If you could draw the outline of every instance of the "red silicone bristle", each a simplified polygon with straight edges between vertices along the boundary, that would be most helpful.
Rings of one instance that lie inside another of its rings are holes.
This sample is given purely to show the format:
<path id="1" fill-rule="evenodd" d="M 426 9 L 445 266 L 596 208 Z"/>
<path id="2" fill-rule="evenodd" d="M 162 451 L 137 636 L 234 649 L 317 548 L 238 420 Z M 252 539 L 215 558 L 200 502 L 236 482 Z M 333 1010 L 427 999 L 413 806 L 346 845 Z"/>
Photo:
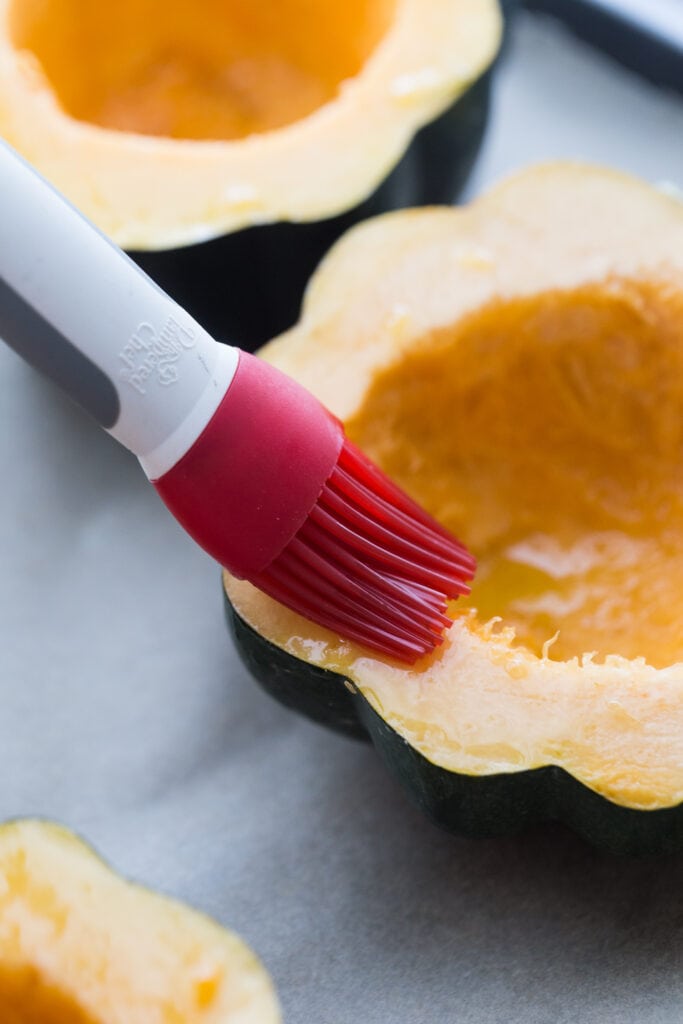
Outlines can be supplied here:
<path id="1" fill-rule="evenodd" d="M 309 517 L 281 554 L 253 582 L 270 595 L 311 620 L 379 652 L 412 663 L 439 645 L 452 620 L 446 614 L 449 599 L 469 592 L 468 581 L 472 579 L 477 563 L 465 547 L 399 488 L 346 438 L 336 465 Z"/>

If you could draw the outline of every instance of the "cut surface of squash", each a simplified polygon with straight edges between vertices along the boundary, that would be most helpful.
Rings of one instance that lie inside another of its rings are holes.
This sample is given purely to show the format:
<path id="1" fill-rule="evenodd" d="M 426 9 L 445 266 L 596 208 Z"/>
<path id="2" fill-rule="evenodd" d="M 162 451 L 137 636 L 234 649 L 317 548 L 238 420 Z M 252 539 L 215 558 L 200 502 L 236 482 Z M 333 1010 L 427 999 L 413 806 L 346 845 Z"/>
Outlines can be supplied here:
<path id="1" fill-rule="evenodd" d="M 80 841 L 61 827 L 38 821 L 19 821 L 0 826 L 0 1020 L 5 1024 L 159 1024 L 276 1024 L 280 1019 L 276 999 L 266 972 L 239 938 L 191 909 L 127 883 L 114 874 Z"/>
<path id="2" fill-rule="evenodd" d="M 450 109 L 491 64 L 500 43 L 501 17 L 497 0 L 347 0 L 335 4 L 296 0 L 195 0 L 126 0 L 110 6 L 79 0 L 0 0 L 0 133 L 81 210 L 125 249 L 162 250 L 202 242 L 247 227 L 282 221 L 308 222 L 329 219 L 370 197 L 398 163 L 418 131 Z M 466 129 L 450 146 L 465 148 Z"/>
<path id="3" fill-rule="evenodd" d="M 540 657 L 546 644 L 550 659 L 561 661 L 592 652 L 597 663 L 614 653 L 661 667 L 683 660 L 683 591 L 683 323 L 683 288 L 640 281 L 611 280 L 602 284 L 493 305 L 417 343 L 414 352 L 380 374 L 347 429 L 356 442 L 379 459 L 386 470 L 478 553 L 478 569 L 468 604 L 483 623 L 497 615 L 516 632 L 517 641 Z"/>
<path id="4" fill-rule="evenodd" d="M 467 209 L 393 213 L 352 231 L 331 253 L 312 282 L 301 324 L 263 350 L 266 357 L 301 380 L 344 419 L 349 435 L 422 504 L 460 535 L 480 560 L 470 599 L 453 605 L 455 622 L 439 652 L 409 670 L 381 661 L 298 618 L 243 583 L 227 579 L 228 596 L 239 615 L 262 635 L 300 659 L 346 675 L 390 726 L 429 760 L 453 772 L 483 776 L 558 764 L 597 792 L 628 807 L 644 809 L 673 806 L 683 801 L 683 599 L 679 586 L 683 553 L 683 205 L 625 176 L 578 165 L 552 165 L 522 173 Z"/>
<path id="5" fill-rule="evenodd" d="M 306 116 L 336 96 L 343 82 L 356 75 L 388 29 L 396 0 L 348 0 L 339 4 L 318 4 L 303 0 L 281 0 L 277 3 L 254 3 L 247 0 L 126 0 L 106 6 L 82 0 L 14 0 L 9 12 L 13 46 L 35 57 L 64 110 L 75 119 L 112 129 L 173 138 L 229 140 L 282 127 Z"/>

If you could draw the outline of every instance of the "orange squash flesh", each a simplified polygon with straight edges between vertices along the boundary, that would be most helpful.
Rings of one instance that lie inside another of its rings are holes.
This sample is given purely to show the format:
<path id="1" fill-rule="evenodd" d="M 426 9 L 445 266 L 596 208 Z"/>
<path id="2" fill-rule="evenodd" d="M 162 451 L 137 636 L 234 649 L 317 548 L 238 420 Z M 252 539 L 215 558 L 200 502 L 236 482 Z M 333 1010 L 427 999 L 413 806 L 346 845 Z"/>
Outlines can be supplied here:
<path id="1" fill-rule="evenodd" d="M 106 233 L 128 250 L 166 250 L 198 244 L 247 228 L 285 222 L 317 224 L 352 210 L 376 194 L 424 127 L 431 129 L 424 144 L 438 148 L 441 170 L 426 183 L 411 164 L 406 193 L 419 202 L 445 194 L 440 175 L 453 167 L 454 189 L 459 188 L 485 123 L 488 80 L 484 77 L 499 47 L 502 25 L 498 0 L 350 0 L 335 5 L 304 0 L 167 0 L 127 0 L 105 5 L 84 0 L 0 0 L 0 134 Z M 394 184 L 375 210 L 396 203 Z M 223 291 L 224 281 L 217 272 L 214 284 L 197 286 Z M 320 239 L 309 252 L 322 254 L 330 244 Z"/>
<path id="2" fill-rule="evenodd" d="M 596 665 L 612 654 L 662 667 L 683 660 L 683 590 L 683 298 L 683 290 L 663 282 L 616 280 L 509 302 L 497 302 L 423 338 L 396 364 L 376 374 L 360 408 L 346 424 L 347 434 L 398 482 L 477 553 L 478 567 L 470 596 L 452 605 L 452 614 L 461 618 L 473 610 L 482 624 L 496 617 L 515 631 L 516 641 L 537 656 L 563 662 L 590 652 Z"/>
<path id="3" fill-rule="evenodd" d="M 513 771 L 558 762 L 598 791 L 629 806 L 666 806 L 683 798 L 679 725 L 683 728 L 683 630 L 683 415 L 683 287 L 664 281 L 618 280 L 489 305 L 451 326 L 434 331 L 375 376 L 345 428 L 351 437 L 413 496 L 469 544 L 480 562 L 470 596 L 451 605 L 454 624 L 443 647 L 410 669 L 372 658 L 363 650 L 309 624 L 241 582 L 227 579 L 228 594 L 239 615 L 284 651 L 350 678 L 384 719 L 428 758 L 457 772 Z"/>
<path id="4" fill-rule="evenodd" d="M 613 652 L 660 667 L 683 660 L 683 590 L 683 291 L 649 282 L 616 280 L 579 289 L 493 305 L 423 340 L 399 364 L 379 374 L 347 428 L 351 436 L 477 553 L 479 566 L 471 597 L 457 606 L 457 615 L 472 606 L 483 623 L 497 615 L 515 630 L 518 642 L 540 656 L 547 641 L 549 658 L 564 661 L 592 650 L 597 663 Z"/>
<path id="5" fill-rule="evenodd" d="M 13 44 L 36 57 L 66 112 L 76 119 L 107 128 L 181 139 L 234 139 L 279 128 L 304 117 L 335 97 L 344 81 L 357 74 L 389 26 L 396 0 L 351 0 L 335 5 L 311 3 L 307 0 L 281 0 L 277 3 L 254 3 L 242 0 L 128 0 L 104 5 L 86 0 L 15 0 L 9 12 Z"/>

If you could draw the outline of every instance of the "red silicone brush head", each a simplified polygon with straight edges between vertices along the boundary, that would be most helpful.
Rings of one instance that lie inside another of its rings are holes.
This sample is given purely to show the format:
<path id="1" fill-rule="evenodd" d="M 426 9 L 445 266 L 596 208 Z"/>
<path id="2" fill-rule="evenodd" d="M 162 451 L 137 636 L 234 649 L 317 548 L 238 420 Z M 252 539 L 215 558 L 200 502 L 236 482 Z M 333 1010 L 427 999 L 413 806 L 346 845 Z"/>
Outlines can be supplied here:
<path id="1" fill-rule="evenodd" d="M 444 630 L 453 623 L 447 614 L 448 601 L 471 591 L 468 584 L 477 568 L 474 557 L 345 437 L 337 463 L 303 526 L 267 570 L 251 580 L 260 589 L 313 621 L 379 652 L 412 663 L 442 643 Z"/>
<path id="2" fill-rule="evenodd" d="M 446 612 L 449 599 L 468 593 L 476 562 L 468 551 L 346 439 L 341 424 L 295 381 L 258 359 L 241 353 L 235 377 L 215 414 L 196 442 L 171 470 L 153 484 L 183 527 L 222 565 L 304 616 L 372 649 L 410 663 L 437 647 L 451 622 Z"/>

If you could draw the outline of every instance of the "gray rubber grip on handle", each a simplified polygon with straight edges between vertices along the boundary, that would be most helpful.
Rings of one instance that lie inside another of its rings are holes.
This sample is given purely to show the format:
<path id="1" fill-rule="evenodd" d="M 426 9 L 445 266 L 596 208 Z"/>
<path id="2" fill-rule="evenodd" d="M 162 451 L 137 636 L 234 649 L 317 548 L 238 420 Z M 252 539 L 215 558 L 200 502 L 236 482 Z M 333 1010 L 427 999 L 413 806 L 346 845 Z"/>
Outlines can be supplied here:
<path id="1" fill-rule="evenodd" d="M 216 343 L 191 316 L 151 281 L 131 260 L 60 195 L 8 146 L 0 140 L 0 334 L 20 355 L 58 383 L 138 457 L 152 480 L 168 471 L 195 442 L 220 403 L 235 373 L 238 350 Z"/>
<path id="2" fill-rule="evenodd" d="M 4 279 L 0 276 L 0 337 L 26 361 L 41 373 L 50 378 L 76 401 L 106 429 L 111 429 L 119 418 L 120 404 L 117 389 L 109 377 L 23 299 Z"/>

